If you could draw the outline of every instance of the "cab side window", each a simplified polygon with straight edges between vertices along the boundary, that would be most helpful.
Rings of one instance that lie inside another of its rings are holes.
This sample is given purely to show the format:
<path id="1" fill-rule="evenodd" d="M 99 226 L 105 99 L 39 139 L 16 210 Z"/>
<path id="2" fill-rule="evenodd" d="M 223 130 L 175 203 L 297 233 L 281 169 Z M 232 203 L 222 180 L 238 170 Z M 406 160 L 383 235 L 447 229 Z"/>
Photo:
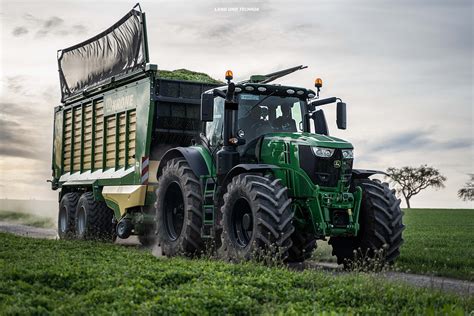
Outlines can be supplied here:
<path id="1" fill-rule="evenodd" d="M 208 139 L 211 146 L 215 147 L 219 144 L 222 139 L 223 128 L 224 110 L 224 99 L 220 97 L 216 97 L 214 100 L 214 105 L 213 122 L 206 122 L 206 135 Z"/>

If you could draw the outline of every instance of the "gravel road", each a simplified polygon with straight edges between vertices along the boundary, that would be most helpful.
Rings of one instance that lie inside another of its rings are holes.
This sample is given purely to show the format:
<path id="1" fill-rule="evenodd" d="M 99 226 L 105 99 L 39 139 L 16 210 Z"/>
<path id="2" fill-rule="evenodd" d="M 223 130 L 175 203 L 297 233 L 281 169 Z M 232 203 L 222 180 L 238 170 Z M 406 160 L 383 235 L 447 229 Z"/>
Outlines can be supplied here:
<path id="1" fill-rule="evenodd" d="M 389 272 L 379 273 L 375 275 L 385 278 L 392 281 L 408 283 L 415 286 L 439 290 L 445 292 L 449 292 L 463 295 L 474 296 L 474 282 L 433 276 L 420 275 L 390 271 Z M 58 239 L 57 231 L 53 229 L 40 228 L 0 221 L 0 231 L 33 238 Z M 325 263 L 309 261 L 302 264 L 293 265 L 290 267 L 296 270 L 312 269 L 323 270 L 329 273 L 340 274 L 346 273 L 337 264 L 331 263 Z M 137 237 L 133 236 L 125 240 L 117 239 L 116 243 L 126 246 L 135 246 L 139 244 Z M 159 247 L 153 247 L 152 252 L 154 256 L 162 256 Z"/>

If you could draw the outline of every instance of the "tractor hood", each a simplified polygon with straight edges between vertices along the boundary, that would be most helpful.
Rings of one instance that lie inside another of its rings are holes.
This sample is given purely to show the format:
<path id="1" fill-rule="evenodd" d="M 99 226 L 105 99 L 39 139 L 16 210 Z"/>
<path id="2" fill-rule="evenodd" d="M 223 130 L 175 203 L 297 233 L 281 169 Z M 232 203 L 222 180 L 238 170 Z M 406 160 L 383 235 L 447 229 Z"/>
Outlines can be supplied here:
<path id="1" fill-rule="evenodd" d="M 264 138 L 270 142 L 276 141 L 281 142 L 291 142 L 295 143 L 299 145 L 305 145 L 332 148 L 349 149 L 353 149 L 352 144 L 344 140 L 335 137 L 318 134 L 309 133 L 301 132 L 290 133 L 284 132 L 286 133 L 273 133 L 265 134 Z"/>

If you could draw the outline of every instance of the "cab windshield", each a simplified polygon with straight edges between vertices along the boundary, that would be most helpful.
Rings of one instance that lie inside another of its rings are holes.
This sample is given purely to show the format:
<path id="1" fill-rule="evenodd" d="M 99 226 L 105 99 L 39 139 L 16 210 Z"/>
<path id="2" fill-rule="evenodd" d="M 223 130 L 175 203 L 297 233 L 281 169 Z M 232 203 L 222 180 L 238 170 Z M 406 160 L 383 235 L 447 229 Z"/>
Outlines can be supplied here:
<path id="1" fill-rule="evenodd" d="M 238 136 L 245 139 L 247 143 L 260 136 L 267 133 L 278 132 L 302 132 L 304 126 L 302 113 L 304 112 L 306 102 L 296 97 L 286 97 L 251 94 L 241 93 L 236 96 L 239 105 L 237 123 L 237 132 Z M 220 144 L 223 136 L 224 99 L 217 96 L 214 100 L 214 106 L 213 121 L 206 123 L 206 135 L 212 147 Z"/>
<path id="2" fill-rule="evenodd" d="M 297 132 L 303 130 L 302 114 L 304 102 L 296 97 L 287 97 L 247 94 L 238 95 L 239 108 L 238 111 L 238 119 L 237 130 L 239 136 L 249 141 L 267 133 L 278 132 Z"/>

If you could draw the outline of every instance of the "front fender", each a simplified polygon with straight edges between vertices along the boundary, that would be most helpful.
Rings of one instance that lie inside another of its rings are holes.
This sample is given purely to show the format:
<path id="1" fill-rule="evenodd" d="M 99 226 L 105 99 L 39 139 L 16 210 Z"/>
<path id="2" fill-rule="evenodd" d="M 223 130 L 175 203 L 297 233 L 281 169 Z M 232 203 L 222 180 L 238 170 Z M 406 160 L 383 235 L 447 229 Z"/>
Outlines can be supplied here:
<path id="1" fill-rule="evenodd" d="M 231 179 L 237 175 L 244 173 L 248 173 L 252 172 L 257 173 L 263 173 L 271 171 L 278 168 L 277 166 L 268 164 L 240 164 L 235 166 L 230 170 L 230 171 L 225 177 L 223 181 L 223 187 L 225 187 L 231 180 Z"/>
<path id="2" fill-rule="evenodd" d="M 387 176 L 388 174 L 382 171 L 375 170 L 359 169 L 353 169 L 352 172 L 352 179 L 357 179 L 368 178 L 376 174 L 379 174 Z"/>
<path id="3" fill-rule="evenodd" d="M 173 148 L 167 151 L 163 156 L 160 161 L 157 172 L 157 179 L 161 174 L 163 169 L 166 165 L 169 160 L 176 158 L 184 158 L 188 163 L 194 174 L 198 177 L 211 174 L 211 169 L 210 163 L 205 160 L 211 159 L 209 157 L 205 158 L 205 154 L 203 149 L 197 146 L 196 147 L 179 147 Z"/>

